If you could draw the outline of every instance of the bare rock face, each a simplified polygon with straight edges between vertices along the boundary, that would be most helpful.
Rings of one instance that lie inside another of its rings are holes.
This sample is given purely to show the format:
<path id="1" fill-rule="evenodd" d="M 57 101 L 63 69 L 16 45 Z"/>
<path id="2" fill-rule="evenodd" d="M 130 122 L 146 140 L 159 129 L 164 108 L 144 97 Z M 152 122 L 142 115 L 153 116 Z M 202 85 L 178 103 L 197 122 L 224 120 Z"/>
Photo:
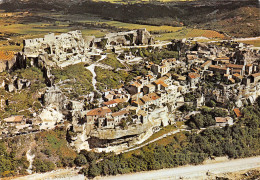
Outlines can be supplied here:
<path id="1" fill-rule="evenodd" d="M 59 109 L 63 109 L 63 105 L 65 100 L 66 100 L 64 95 L 61 90 L 57 87 L 55 86 L 51 86 L 53 87 L 48 88 L 45 94 L 44 95 L 44 103 L 46 106 L 51 105 L 58 107 Z"/>
<path id="2" fill-rule="evenodd" d="M 17 82 L 17 89 L 20 90 L 24 88 L 26 88 L 30 86 L 31 84 L 31 82 L 29 80 L 25 79 L 18 79 Z"/>
<path id="3" fill-rule="evenodd" d="M 43 110 L 39 116 L 43 123 L 42 122 L 41 129 L 43 129 L 54 128 L 56 123 L 58 123 L 62 121 L 63 121 L 64 117 L 62 113 L 58 110 L 57 110 L 55 106 L 49 105 L 51 106 L 49 106 Z"/>
<path id="4" fill-rule="evenodd" d="M 95 131 L 91 131 L 91 133 L 89 134 L 91 137 L 95 137 L 101 139 L 118 139 L 124 137 L 131 136 L 135 136 L 144 133 L 148 129 L 152 127 L 152 124 L 150 123 L 146 123 L 148 124 L 142 125 L 131 126 L 126 129 L 100 129 Z"/>
<path id="5" fill-rule="evenodd" d="M 15 91 L 15 87 L 13 83 L 9 83 L 7 86 L 7 90 L 10 92 L 14 92 Z"/>

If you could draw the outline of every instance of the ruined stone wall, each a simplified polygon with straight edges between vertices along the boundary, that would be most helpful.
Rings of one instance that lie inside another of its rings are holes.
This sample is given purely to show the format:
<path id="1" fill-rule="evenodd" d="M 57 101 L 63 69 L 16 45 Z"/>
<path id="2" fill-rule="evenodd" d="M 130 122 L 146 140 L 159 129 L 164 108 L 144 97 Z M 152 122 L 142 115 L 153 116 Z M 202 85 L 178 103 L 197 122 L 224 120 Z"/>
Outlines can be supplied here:
<path id="1" fill-rule="evenodd" d="M 72 31 L 70 32 L 61 34 L 56 36 L 52 33 L 44 36 L 44 38 L 40 38 L 24 40 L 24 54 L 29 57 L 36 57 L 42 54 L 48 54 L 50 60 L 55 61 L 77 60 L 81 60 L 84 61 L 85 59 L 85 42 L 83 37 L 82 36 L 81 31 Z"/>

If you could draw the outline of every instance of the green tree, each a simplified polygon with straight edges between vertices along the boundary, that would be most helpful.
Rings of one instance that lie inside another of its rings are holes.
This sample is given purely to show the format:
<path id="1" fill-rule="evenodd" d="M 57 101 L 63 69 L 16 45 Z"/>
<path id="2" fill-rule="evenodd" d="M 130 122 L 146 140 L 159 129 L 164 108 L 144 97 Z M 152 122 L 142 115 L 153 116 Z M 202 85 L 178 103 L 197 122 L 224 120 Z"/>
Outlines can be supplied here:
<path id="1" fill-rule="evenodd" d="M 87 163 L 87 159 L 86 158 L 83 154 L 79 154 L 75 159 L 74 163 L 78 166 L 86 165 Z"/>

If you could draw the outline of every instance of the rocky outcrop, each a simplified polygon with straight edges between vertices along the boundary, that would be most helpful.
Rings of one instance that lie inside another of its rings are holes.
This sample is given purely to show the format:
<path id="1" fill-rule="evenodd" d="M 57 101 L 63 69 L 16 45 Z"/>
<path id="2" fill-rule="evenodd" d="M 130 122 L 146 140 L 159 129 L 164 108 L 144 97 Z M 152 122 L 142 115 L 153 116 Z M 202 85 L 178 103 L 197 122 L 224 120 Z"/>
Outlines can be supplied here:
<path id="1" fill-rule="evenodd" d="M 115 152 L 119 152 L 135 145 L 143 142 L 149 138 L 153 134 L 155 129 L 161 126 L 161 125 L 166 126 L 169 124 L 170 118 L 168 114 L 167 106 L 163 108 L 158 108 L 153 111 L 149 116 L 149 121 L 146 123 L 128 125 L 126 129 L 122 129 L 121 127 L 111 128 L 110 129 L 106 128 L 102 128 L 96 129 L 86 123 L 82 125 L 74 124 L 72 129 L 76 136 L 70 138 L 71 140 L 71 146 L 73 146 L 79 151 L 83 149 L 89 150 L 93 150 L 97 152 L 101 152 L 103 151 L 108 152 L 112 151 Z"/>
<path id="2" fill-rule="evenodd" d="M 48 88 L 45 93 L 44 96 L 44 105 L 47 106 L 51 105 L 56 107 L 60 109 L 63 109 L 64 107 L 64 103 L 66 99 L 65 95 L 62 92 L 58 87 L 54 86 L 53 86 L 49 88 Z"/>

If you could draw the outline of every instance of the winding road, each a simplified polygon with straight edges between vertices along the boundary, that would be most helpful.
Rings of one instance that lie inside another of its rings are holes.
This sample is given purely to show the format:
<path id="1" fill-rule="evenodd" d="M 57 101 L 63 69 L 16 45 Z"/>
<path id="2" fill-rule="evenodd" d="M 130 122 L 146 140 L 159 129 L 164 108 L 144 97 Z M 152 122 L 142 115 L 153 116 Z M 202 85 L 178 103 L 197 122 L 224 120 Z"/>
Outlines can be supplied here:
<path id="1" fill-rule="evenodd" d="M 175 168 L 159 170 L 154 171 L 144 172 L 129 174 L 114 176 L 103 177 L 97 178 L 95 179 L 110 180 L 131 180 L 135 179 L 142 180 L 150 180 L 161 179 L 159 180 L 168 179 L 181 179 L 179 178 L 186 179 L 206 179 L 207 173 L 213 174 L 213 175 L 225 173 L 234 172 L 256 168 L 260 168 L 260 156 L 256 156 L 258 157 L 254 157 L 242 159 L 231 160 L 224 162 L 215 163 L 195 166 L 187 166 Z"/>

